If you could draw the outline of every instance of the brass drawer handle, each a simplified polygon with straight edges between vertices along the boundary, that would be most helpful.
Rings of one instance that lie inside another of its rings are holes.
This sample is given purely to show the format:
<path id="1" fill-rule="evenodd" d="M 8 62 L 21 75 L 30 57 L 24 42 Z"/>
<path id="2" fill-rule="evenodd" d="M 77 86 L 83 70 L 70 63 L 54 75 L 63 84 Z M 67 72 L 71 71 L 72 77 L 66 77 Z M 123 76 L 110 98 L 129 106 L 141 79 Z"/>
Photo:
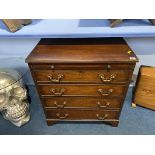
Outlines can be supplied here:
<path id="1" fill-rule="evenodd" d="M 111 82 L 115 79 L 116 75 L 112 74 L 112 76 L 111 74 L 109 78 L 104 78 L 106 77 L 102 74 L 98 76 L 100 77 L 98 78 L 100 78 L 102 82 L 108 82 L 106 83 Z"/>
<path id="2" fill-rule="evenodd" d="M 58 104 L 57 101 L 54 101 L 55 106 L 58 108 L 64 108 L 65 104 L 66 106 L 66 102 L 65 100 L 62 104 Z"/>
<path id="3" fill-rule="evenodd" d="M 60 88 L 58 89 L 51 89 L 50 92 L 51 92 L 56 96 L 62 96 L 64 93 L 65 89 L 61 88 L 63 89 Z"/>
<path id="4" fill-rule="evenodd" d="M 58 74 L 57 77 L 57 79 L 54 79 L 52 75 L 49 75 L 47 76 L 51 82 L 60 82 L 63 78 L 64 76 L 62 74 Z"/>
<path id="5" fill-rule="evenodd" d="M 103 96 L 109 96 L 113 91 L 113 89 L 110 89 L 106 92 L 103 91 L 103 89 L 98 89 L 98 92 Z"/>
<path id="6" fill-rule="evenodd" d="M 59 119 L 63 119 L 67 118 L 69 114 L 67 114 L 67 113 L 62 115 L 59 113 L 56 114 L 56 115 Z"/>
<path id="7" fill-rule="evenodd" d="M 103 106 L 98 100 L 97 104 L 99 108 L 107 108 L 110 104 L 110 102 L 106 102 L 105 106 L 104 104 Z"/>
<path id="8" fill-rule="evenodd" d="M 105 120 L 108 116 L 108 114 L 103 115 L 105 116 L 101 116 L 98 114 L 96 114 L 97 119 L 100 120 Z"/>

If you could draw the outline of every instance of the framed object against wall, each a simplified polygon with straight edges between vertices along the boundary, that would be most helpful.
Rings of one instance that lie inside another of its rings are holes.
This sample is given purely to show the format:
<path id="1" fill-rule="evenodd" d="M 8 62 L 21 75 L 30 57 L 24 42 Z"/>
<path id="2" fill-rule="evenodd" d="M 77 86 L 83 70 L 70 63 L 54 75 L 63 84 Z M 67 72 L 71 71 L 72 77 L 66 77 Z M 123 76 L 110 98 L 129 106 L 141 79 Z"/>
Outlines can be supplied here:
<path id="1" fill-rule="evenodd" d="M 2 19 L 3 22 L 8 28 L 11 32 L 15 32 L 20 29 L 25 25 L 27 25 L 31 23 L 33 21 L 30 19 Z"/>

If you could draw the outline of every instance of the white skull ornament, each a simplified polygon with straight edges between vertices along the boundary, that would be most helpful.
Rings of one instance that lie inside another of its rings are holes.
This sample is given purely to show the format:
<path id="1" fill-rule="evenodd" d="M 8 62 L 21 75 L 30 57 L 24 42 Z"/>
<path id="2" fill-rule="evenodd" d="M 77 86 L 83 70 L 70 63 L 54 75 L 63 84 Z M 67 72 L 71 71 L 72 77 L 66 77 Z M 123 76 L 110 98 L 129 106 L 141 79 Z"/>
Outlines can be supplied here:
<path id="1" fill-rule="evenodd" d="M 19 79 L 14 77 L 8 72 L 2 71 L 0 71 L 0 110 L 4 118 L 8 120 L 18 127 L 20 127 L 26 123 L 30 120 L 29 105 L 27 101 L 27 92 L 25 88 L 24 88 L 21 80 L 17 80 Z"/>

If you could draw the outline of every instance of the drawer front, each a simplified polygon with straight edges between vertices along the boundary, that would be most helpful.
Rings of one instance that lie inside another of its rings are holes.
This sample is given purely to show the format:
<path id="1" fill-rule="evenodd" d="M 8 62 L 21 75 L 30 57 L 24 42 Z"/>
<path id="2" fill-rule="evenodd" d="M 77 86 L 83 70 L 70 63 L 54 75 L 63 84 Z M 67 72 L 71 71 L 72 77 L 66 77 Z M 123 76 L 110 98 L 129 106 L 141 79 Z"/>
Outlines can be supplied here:
<path id="1" fill-rule="evenodd" d="M 45 109 L 46 117 L 47 119 L 64 120 L 87 120 L 87 119 L 103 121 L 106 120 L 118 119 L 119 115 L 119 111 L 111 111 L 95 110 L 65 110 L 63 109 L 59 110 Z"/>
<path id="2" fill-rule="evenodd" d="M 68 85 L 66 84 L 56 85 L 53 84 L 49 85 L 37 85 L 39 92 L 40 95 L 43 96 L 98 96 L 102 97 L 123 96 L 126 88 L 126 86 L 122 85 L 97 85 L 93 84 L 87 85 L 78 84 L 76 85 L 72 84 Z"/>
<path id="3" fill-rule="evenodd" d="M 96 98 L 90 97 L 92 98 L 86 97 L 53 97 L 49 98 L 42 98 L 43 104 L 45 108 L 63 109 L 80 108 L 84 108 L 105 109 L 120 109 L 121 105 L 121 98 L 107 99 Z"/>
<path id="4" fill-rule="evenodd" d="M 132 74 L 132 70 L 113 70 L 109 71 L 103 70 L 52 70 L 36 70 L 32 72 L 37 83 L 122 83 L 129 82 L 130 78 Z"/>
<path id="5" fill-rule="evenodd" d="M 135 64 L 121 63 L 122 64 L 118 63 L 100 64 L 76 64 L 72 63 L 74 64 L 29 64 L 30 68 L 33 70 L 37 69 L 40 70 L 59 70 L 63 69 L 61 70 L 80 69 L 90 70 L 95 69 L 108 70 L 115 69 L 124 69 L 122 70 L 130 69 L 134 69 Z"/>

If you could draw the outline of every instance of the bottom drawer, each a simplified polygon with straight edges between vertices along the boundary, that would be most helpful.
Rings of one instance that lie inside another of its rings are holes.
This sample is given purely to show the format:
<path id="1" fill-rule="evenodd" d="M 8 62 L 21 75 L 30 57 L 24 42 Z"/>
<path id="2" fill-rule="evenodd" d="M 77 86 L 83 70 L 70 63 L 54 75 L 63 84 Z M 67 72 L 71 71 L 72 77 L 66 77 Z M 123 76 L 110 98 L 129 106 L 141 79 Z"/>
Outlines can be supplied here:
<path id="1" fill-rule="evenodd" d="M 70 110 L 72 109 L 68 110 L 63 110 L 65 109 L 57 110 L 49 109 L 45 109 L 45 111 L 47 119 L 62 120 L 90 120 L 88 119 L 93 120 L 105 120 L 118 119 L 119 115 L 119 111 L 115 110 L 111 111 L 113 110 L 105 110 L 107 111 L 99 110 Z"/>

